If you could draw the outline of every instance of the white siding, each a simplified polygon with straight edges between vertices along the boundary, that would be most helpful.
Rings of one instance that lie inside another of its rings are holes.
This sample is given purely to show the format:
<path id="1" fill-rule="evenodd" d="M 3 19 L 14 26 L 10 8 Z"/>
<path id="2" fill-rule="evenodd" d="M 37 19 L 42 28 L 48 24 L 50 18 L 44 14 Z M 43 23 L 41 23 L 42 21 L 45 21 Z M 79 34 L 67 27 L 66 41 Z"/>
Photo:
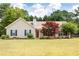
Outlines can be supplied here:
<path id="1" fill-rule="evenodd" d="M 35 29 L 21 20 L 19 20 L 19 21 L 7 28 L 6 31 L 7 35 L 11 36 L 9 37 L 12 38 L 12 36 L 10 34 L 10 30 L 17 30 L 17 37 L 21 38 L 25 38 L 27 36 L 24 36 L 24 30 L 26 29 L 29 34 L 29 30 L 31 30 L 31 32 L 34 36 L 35 38 Z"/>

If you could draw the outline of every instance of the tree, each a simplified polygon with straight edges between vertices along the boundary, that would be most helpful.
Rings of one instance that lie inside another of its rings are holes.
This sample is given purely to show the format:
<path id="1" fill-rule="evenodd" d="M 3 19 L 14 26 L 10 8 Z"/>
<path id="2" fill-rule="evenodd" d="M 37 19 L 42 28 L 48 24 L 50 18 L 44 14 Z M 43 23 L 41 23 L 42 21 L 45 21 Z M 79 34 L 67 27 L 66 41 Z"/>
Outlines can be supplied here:
<path id="1" fill-rule="evenodd" d="M 37 20 L 38 20 L 38 17 L 36 16 L 33 17 Z"/>
<path id="2" fill-rule="evenodd" d="M 73 37 L 71 35 L 77 32 L 78 29 L 77 24 L 70 22 L 68 22 L 62 25 L 62 31 L 70 37 L 68 38 Z"/>
<path id="3" fill-rule="evenodd" d="M 75 13 L 73 14 L 76 15 L 72 18 L 75 18 L 73 20 L 78 26 L 79 29 L 79 7 L 76 9 L 74 9 Z M 77 35 L 79 35 L 79 31 L 78 29 Z"/>
<path id="4" fill-rule="evenodd" d="M 75 20 L 75 24 L 76 22 L 79 28 L 79 6 L 76 10 L 75 8 L 75 15 L 76 19 Z"/>
<path id="5" fill-rule="evenodd" d="M 56 21 L 67 21 L 71 20 L 74 15 L 72 12 L 69 12 L 65 10 L 62 11 L 58 10 L 53 12 L 52 12 L 50 16 L 50 19 Z"/>
<path id="6" fill-rule="evenodd" d="M 44 21 L 48 20 L 48 16 L 46 14 L 43 18 L 43 22 Z"/>
<path id="7" fill-rule="evenodd" d="M 52 36 L 53 34 L 55 38 L 55 34 L 59 32 L 59 24 L 55 22 L 48 21 L 44 24 L 43 25 L 42 31 L 43 35 L 48 36 Z"/>
<path id="8" fill-rule="evenodd" d="M 30 17 L 29 15 L 30 21 L 33 21 L 33 16 L 31 15 Z"/>
<path id="9" fill-rule="evenodd" d="M 6 10 L 7 9 L 11 6 L 10 5 L 9 3 L 0 3 L 0 18 L 2 18 L 3 17 Z"/>
<path id="10" fill-rule="evenodd" d="M 21 17 L 23 18 L 29 15 L 27 13 L 25 10 L 17 8 L 9 7 L 6 11 L 2 21 L 0 22 L 2 23 L 4 27 L 8 25 L 14 21 L 18 18 Z"/>
<path id="11" fill-rule="evenodd" d="M 79 27 L 77 33 L 78 35 L 79 33 Z"/>
<path id="12" fill-rule="evenodd" d="M 40 17 L 38 17 L 37 21 L 42 21 L 42 18 Z"/>
<path id="13" fill-rule="evenodd" d="M 33 21 L 33 16 L 32 15 L 30 16 L 26 16 L 24 19 L 27 21 Z"/>
<path id="14" fill-rule="evenodd" d="M 74 15 L 79 16 L 79 7 L 76 9 L 75 10 L 76 14 Z"/>
<path id="15" fill-rule="evenodd" d="M 6 11 L 10 6 L 10 4 L 8 3 L 0 3 L 0 18 L 2 19 L 4 16 Z M 3 25 L 2 25 L 0 21 L 0 35 L 3 34 L 5 34 L 5 30 Z"/>
<path id="16" fill-rule="evenodd" d="M 5 34 L 5 30 L 3 25 L 0 23 L 0 36 L 3 34 Z"/>

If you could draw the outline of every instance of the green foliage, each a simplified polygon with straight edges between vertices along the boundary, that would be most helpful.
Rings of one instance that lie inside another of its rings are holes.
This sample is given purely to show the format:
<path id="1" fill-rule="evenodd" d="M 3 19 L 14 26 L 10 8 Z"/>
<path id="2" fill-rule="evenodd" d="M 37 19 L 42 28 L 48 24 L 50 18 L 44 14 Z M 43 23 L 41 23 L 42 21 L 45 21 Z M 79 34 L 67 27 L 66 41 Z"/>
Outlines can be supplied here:
<path id="1" fill-rule="evenodd" d="M 79 27 L 77 33 L 79 34 Z"/>
<path id="2" fill-rule="evenodd" d="M 7 35 L 1 35 L 1 39 L 8 39 L 10 37 Z"/>
<path id="3" fill-rule="evenodd" d="M 50 39 L 52 38 L 48 36 L 44 36 L 39 39 Z"/>
<path id="4" fill-rule="evenodd" d="M 38 21 L 42 21 L 42 18 L 40 17 L 36 20 Z"/>
<path id="5" fill-rule="evenodd" d="M 30 21 L 33 21 L 33 16 L 32 15 L 28 17 Z"/>
<path id="6" fill-rule="evenodd" d="M 3 34 L 5 34 L 5 30 L 3 25 L 0 23 L 0 35 Z"/>
<path id="7" fill-rule="evenodd" d="M 8 3 L 0 3 L 0 17 L 3 21 L 3 19 L 5 15 L 6 10 L 10 7 L 10 4 Z M 3 24 L 2 23 L 1 21 L 0 23 L 0 36 L 3 34 L 5 34 L 5 28 Z M 4 24 L 6 25 L 7 21 L 6 23 L 6 20 Z"/>
<path id="8" fill-rule="evenodd" d="M 76 33 L 78 29 L 77 24 L 70 22 L 68 22 L 62 25 L 62 31 L 65 33 L 72 33 L 70 34 Z"/>
<path id="9" fill-rule="evenodd" d="M 69 21 L 73 19 L 71 18 L 75 15 L 71 12 L 69 12 L 65 10 L 62 11 L 58 10 L 53 12 L 52 11 L 51 15 L 47 16 L 45 15 L 43 18 L 43 20 L 54 21 Z"/>
<path id="10" fill-rule="evenodd" d="M 0 18 L 4 17 L 5 12 L 10 6 L 10 4 L 8 3 L 0 3 Z"/>
<path id="11" fill-rule="evenodd" d="M 27 34 L 27 38 L 32 39 L 33 38 L 33 34 L 29 33 Z"/>
<path id="12" fill-rule="evenodd" d="M 32 16 L 27 16 L 23 18 L 27 21 L 33 21 L 33 16 L 31 15 Z"/>
<path id="13" fill-rule="evenodd" d="M 46 14 L 43 18 L 43 21 L 45 21 L 49 18 L 48 17 Z"/>
<path id="14" fill-rule="evenodd" d="M 79 6 L 76 10 L 75 8 L 75 18 L 76 16 L 75 22 L 78 26 L 78 29 L 79 27 Z M 79 29 L 78 30 L 78 35 L 79 33 Z"/>
<path id="15" fill-rule="evenodd" d="M 64 21 L 68 21 L 69 19 L 73 19 L 71 18 L 75 15 L 74 14 L 69 12 L 65 10 L 62 11 L 58 10 L 54 12 L 51 14 L 51 20 Z"/>
<path id="16" fill-rule="evenodd" d="M 7 9 L 5 13 L 4 17 L 2 21 L 2 23 L 4 26 L 4 27 L 8 25 L 17 19 L 17 18 L 22 17 L 23 18 L 27 16 L 29 14 L 25 14 L 27 13 L 22 9 L 10 7 L 10 8 Z"/>

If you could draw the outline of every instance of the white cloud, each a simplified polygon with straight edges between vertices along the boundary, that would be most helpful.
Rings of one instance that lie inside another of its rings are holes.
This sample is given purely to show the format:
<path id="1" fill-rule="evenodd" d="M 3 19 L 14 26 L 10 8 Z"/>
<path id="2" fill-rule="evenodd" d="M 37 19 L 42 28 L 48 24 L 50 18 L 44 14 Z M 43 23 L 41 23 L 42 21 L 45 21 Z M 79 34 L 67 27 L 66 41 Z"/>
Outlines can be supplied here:
<path id="1" fill-rule="evenodd" d="M 47 14 L 47 10 L 46 12 L 45 9 L 41 8 L 42 9 L 37 9 L 33 11 L 29 11 L 29 14 L 33 16 L 42 17 Z"/>
<path id="2" fill-rule="evenodd" d="M 49 14 L 53 11 L 61 8 L 61 4 L 59 3 L 55 4 L 57 3 L 51 3 L 53 4 L 49 4 L 46 6 L 39 4 L 35 4 L 31 6 L 31 9 L 33 10 L 29 11 L 29 15 L 31 15 L 39 17 L 43 17 L 45 15 L 51 15 Z"/>
<path id="3" fill-rule="evenodd" d="M 52 3 L 47 6 L 55 9 L 60 9 L 61 5 L 60 3 Z"/>
<path id="4" fill-rule="evenodd" d="M 24 9 L 24 4 L 22 3 L 11 3 L 11 6 L 15 7 L 13 8 L 17 7 L 21 9 Z"/>
<path id="5" fill-rule="evenodd" d="M 79 4 L 75 5 L 71 8 L 73 9 L 77 9 L 78 6 L 79 8 Z"/>
<path id="6" fill-rule="evenodd" d="M 40 9 L 38 8 L 43 8 L 45 7 L 40 4 L 35 4 L 31 7 L 33 8 Z"/>
<path id="7" fill-rule="evenodd" d="M 76 10 L 79 6 L 79 4 L 72 6 L 72 8 L 67 11 L 75 13 L 75 8 Z"/>
<path id="8" fill-rule="evenodd" d="M 25 9 L 28 11 L 29 15 L 40 17 L 43 17 L 45 15 L 50 15 L 52 11 L 56 10 L 61 8 L 61 4 L 59 3 L 53 3 L 46 5 L 47 6 L 37 3 L 39 4 L 33 4 L 33 5 L 29 7 L 30 6 L 25 5 L 22 3 L 12 3 L 11 6 L 15 7 L 13 8 L 17 7 L 21 9 Z M 28 8 L 26 8 L 26 7 L 27 7 Z"/>
<path id="9" fill-rule="evenodd" d="M 29 15 L 31 15 L 39 17 L 44 17 L 42 16 L 46 15 L 47 12 L 46 11 L 44 8 L 44 6 L 40 4 L 35 4 L 31 6 L 31 11 L 29 11 Z"/>
<path id="10" fill-rule="evenodd" d="M 48 14 L 49 14 L 53 11 L 57 10 L 61 8 L 61 3 L 51 3 L 53 4 L 49 4 L 46 8 Z"/>

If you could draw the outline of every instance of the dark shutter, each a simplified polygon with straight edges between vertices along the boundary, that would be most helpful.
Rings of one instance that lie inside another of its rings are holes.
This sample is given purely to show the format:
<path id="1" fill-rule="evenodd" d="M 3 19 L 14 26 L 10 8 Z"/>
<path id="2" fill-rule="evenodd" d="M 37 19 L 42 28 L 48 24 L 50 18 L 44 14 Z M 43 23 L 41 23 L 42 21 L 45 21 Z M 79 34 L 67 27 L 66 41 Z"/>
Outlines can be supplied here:
<path id="1" fill-rule="evenodd" d="M 24 31 L 24 35 L 26 36 L 27 35 L 27 31 L 25 29 Z"/>
<path id="2" fill-rule="evenodd" d="M 17 36 L 17 30 L 15 30 L 15 36 Z"/>
<path id="3" fill-rule="evenodd" d="M 10 34 L 12 37 L 12 30 L 10 30 Z"/>

